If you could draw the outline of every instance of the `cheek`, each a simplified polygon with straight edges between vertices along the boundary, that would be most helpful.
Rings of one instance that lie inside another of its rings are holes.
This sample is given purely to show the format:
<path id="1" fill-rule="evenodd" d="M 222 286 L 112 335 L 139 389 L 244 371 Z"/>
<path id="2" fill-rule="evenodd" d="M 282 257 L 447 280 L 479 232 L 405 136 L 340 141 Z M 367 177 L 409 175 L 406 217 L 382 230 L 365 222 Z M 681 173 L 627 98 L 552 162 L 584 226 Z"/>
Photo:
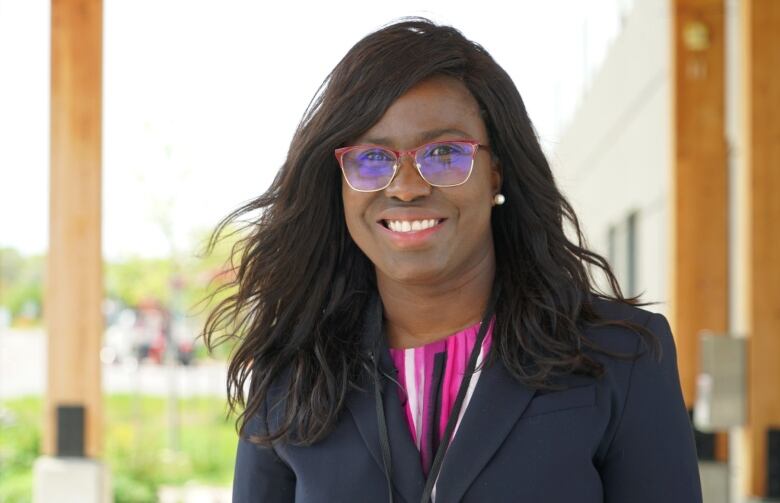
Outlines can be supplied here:
<path id="1" fill-rule="evenodd" d="M 483 201 L 475 201 L 471 200 L 470 204 L 462 206 L 462 211 L 460 218 L 461 232 L 469 236 L 471 240 L 483 241 L 491 231 L 491 208 L 490 204 Z"/>
<path id="2" fill-rule="evenodd" d="M 453 201 L 455 205 L 461 209 L 460 218 L 464 223 L 468 225 L 473 233 L 480 233 L 480 229 L 490 222 L 490 218 L 492 211 L 492 202 L 493 196 L 492 181 L 489 176 L 482 176 L 469 181 L 476 182 L 472 185 L 466 184 L 462 193 L 457 194 L 457 201 Z"/>
<path id="3" fill-rule="evenodd" d="M 370 203 L 371 195 L 355 192 L 343 183 L 342 186 L 342 199 L 344 210 L 344 217 L 349 232 L 354 241 L 362 248 L 362 241 L 361 236 L 364 236 L 368 230 L 368 223 L 365 217 L 366 209 Z"/>

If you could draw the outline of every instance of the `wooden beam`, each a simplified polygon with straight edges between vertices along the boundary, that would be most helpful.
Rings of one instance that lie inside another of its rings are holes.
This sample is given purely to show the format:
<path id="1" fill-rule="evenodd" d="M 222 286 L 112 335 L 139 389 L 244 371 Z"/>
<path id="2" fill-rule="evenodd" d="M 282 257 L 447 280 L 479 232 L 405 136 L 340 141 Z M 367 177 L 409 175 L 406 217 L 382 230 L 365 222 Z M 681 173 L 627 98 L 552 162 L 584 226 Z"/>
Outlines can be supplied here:
<path id="1" fill-rule="evenodd" d="M 672 214 L 671 305 L 670 316 L 678 350 L 678 365 L 686 404 L 691 409 L 695 400 L 696 377 L 699 371 L 699 332 L 705 329 L 723 333 L 728 329 L 728 276 L 727 163 L 725 139 L 724 0 L 672 0 L 673 25 L 672 36 L 672 153 Z M 727 453 L 726 434 L 718 434 L 716 445 L 716 459 L 725 460 Z"/>
<path id="2" fill-rule="evenodd" d="M 85 454 L 90 457 L 99 457 L 102 450 L 103 427 L 100 355 L 102 336 L 101 194 L 102 30 L 102 0 L 53 0 L 51 4 L 51 115 L 50 224 L 45 309 L 48 338 L 48 386 L 45 414 L 43 452 L 51 456 L 56 450 L 56 406 L 61 405 L 83 405 L 85 409 Z"/>
<path id="3" fill-rule="evenodd" d="M 745 152 L 748 182 L 747 212 L 749 216 L 747 268 L 748 282 L 746 304 L 749 336 L 748 355 L 748 412 L 749 424 L 746 429 L 749 469 L 747 495 L 764 496 L 767 489 L 766 464 L 768 427 L 780 428 L 780 274 L 780 119 L 780 14 L 780 3 L 776 0 L 743 0 L 741 4 L 743 47 L 743 68 Z"/>

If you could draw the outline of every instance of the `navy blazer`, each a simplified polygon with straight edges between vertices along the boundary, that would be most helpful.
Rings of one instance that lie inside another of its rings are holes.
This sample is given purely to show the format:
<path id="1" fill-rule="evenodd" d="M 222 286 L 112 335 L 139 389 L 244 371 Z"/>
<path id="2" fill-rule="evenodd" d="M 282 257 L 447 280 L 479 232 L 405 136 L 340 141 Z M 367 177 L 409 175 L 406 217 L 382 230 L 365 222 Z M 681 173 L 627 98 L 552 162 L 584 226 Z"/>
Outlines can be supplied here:
<path id="1" fill-rule="evenodd" d="M 692 427 L 683 401 L 676 362 L 675 344 L 665 316 L 615 302 L 595 300 L 593 305 L 605 318 L 629 320 L 646 327 L 661 339 L 663 355 L 659 364 L 637 333 L 622 327 L 586 327 L 584 335 L 603 347 L 616 352 L 633 353 L 644 348 L 645 354 L 635 361 L 614 359 L 588 350 L 591 355 L 605 365 L 606 373 L 600 379 L 571 375 L 560 379 L 569 389 L 549 392 L 534 391 L 512 378 L 500 361 L 482 370 L 470 403 L 446 454 L 436 487 L 436 502 L 615 503 L 701 503 L 702 496 Z M 350 391 L 346 406 L 331 434 L 309 448 L 282 444 L 266 449 L 239 438 L 234 477 L 233 502 L 385 502 L 389 498 L 382 460 L 372 386 L 363 391 Z M 395 385 L 383 378 L 383 398 L 390 442 L 395 502 L 418 503 L 425 483 L 418 452 L 412 440 Z M 265 431 L 279 420 L 265 409 L 250 420 L 247 432 Z M 380 358 L 386 369 L 393 369 L 386 343 Z M 368 331 L 381 330 L 381 316 Z"/>

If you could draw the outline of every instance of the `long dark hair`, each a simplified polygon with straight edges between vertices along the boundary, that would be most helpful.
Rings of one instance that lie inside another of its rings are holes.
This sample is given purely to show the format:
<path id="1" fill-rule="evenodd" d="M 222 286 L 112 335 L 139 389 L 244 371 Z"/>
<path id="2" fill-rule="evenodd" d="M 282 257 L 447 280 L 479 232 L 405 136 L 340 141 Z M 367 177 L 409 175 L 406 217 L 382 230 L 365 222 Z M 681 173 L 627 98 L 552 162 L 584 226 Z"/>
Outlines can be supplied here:
<path id="1" fill-rule="evenodd" d="M 628 357 L 597 348 L 582 333 L 582 323 L 625 325 L 640 332 L 658 352 L 659 346 L 651 332 L 628 321 L 600 319 L 592 303 L 596 297 L 642 306 L 637 297 L 624 297 L 606 259 L 587 249 L 575 212 L 557 188 L 521 98 L 510 77 L 481 46 L 465 38 L 458 30 L 413 17 L 389 25 L 361 39 L 331 72 L 308 107 L 294 135 L 285 161 L 267 192 L 225 217 L 212 236 L 210 247 L 239 221 L 245 221 L 244 235 L 233 248 L 234 281 L 225 286 L 233 291 L 211 311 L 202 334 L 210 350 L 227 338 L 238 339 L 228 369 L 228 402 L 232 413 L 241 409 L 237 424 L 240 434 L 268 397 L 270 386 L 285 372 L 284 409 L 279 428 L 253 440 L 263 444 L 279 441 L 308 445 L 324 437 L 333 426 L 349 391 L 358 386 L 366 361 L 360 345 L 362 315 L 376 287 L 373 266 L 350 237 L 343 216 L 340 172 L 333 152 L 376 124 L 393 102 L 418 82 L 435 75 L 451 76 L 463 82 L 481 107 L 493 152 L 503 169 L 502 191 L 509 204 L 493 209 L 492 224 L 496 257 L 496 279 L 503 291 L 496 307 L 496 327 L 488 366 L 499 358 L 516 379 L 529 386 L 545 389 L 553 376 L 576 372 L 599 377 L 604 367 L 584 352 L 585 346 L 619 357 Z M 613 294 L 598 293 L 591 269 L 602 271 Z M 563 228 L 567 221 L 577 242 L 568 240 Z"/>

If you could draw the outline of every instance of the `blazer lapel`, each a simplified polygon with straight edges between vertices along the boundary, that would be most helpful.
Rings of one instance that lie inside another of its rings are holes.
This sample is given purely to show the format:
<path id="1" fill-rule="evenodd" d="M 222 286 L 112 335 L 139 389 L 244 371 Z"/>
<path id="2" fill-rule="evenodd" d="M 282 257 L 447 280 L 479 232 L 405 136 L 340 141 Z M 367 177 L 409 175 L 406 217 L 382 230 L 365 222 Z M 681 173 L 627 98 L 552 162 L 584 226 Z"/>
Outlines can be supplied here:
<path id="1" fill-rule="evenodd" d="M 424 482 L 419 453 L 414 445 L 409 431 L 404 419 L 401 414 L 402 409 L 395 390 L 388 386 L 384 386 L 384 405 L 390 442 L 392 470 L 392 482 L 396 492 L 400 493 L 408 503 L 415 503 L 420 500 L 424 486 Z M 380 470 L 384 473 L 375 406 L 372 387 L 365 392 L 354 391 L 347 401 L 346 405 L 353 417 L 363 440 Z"/>
<path id="2" fill-rule="evenodd" d="M 474 392 L 453 440 L 446 453 L 436 487 L 436 500 L 441 502 L 460 501 L 468 488 L 501 445 L 528 405 L 535 391 L 519 384 L 498 359 L 493 365 L 482 370 Z M 390 441 L 393 485 L 408 503 L 420 501 L 425 482 L 420 461 L 420 454 L 413 442 L 394 383 L 382 378 L 383 403 Z M 347 398 L 346 406 L 352 415 L 363 440 L 381 471 L 383 466 L 372 383 L 366 382 L 365 391 L 353 390 Z M 362 341 L 365 351 L 374 348 L 380 359 L 380 368 L 392 376 L 395 372 L 382 329 L 382 307 L 380 298 L 376 294 L 367 308 Z"/>
<path id="3" fill-rule="evenodd" d="M 380 375 L 384 410 L 387 423 L 391 455 L 392 471 L 392 484 L 408 503 L 415 503 L 420 500 L 425 483 L 419 453 L 412 440 L 395 384 Z M 346 406 L 352 415 L 363 440 L 379 468 L 384 474 L 384 469 L 380 444 L 373 384 L 369 381 L 364 384 L 365 391 L 353 390 L 347 397 Z M 364 326 L 363 345 L 366 350 L 373 348 L 378 353 L 380 369 L 393 376 L 395 372 L 386 342 L 382 333 L 382 308 L 380 299 L 376 295 L 368 309 Z"/>
<path id="4" fill-rule="evenodd" d="M 493 365 L 482 370 L 474 392 L 452 442 L 447 450 L 436 486 L 436 499 L 443 502 L 460 501 L 468 488 L 503 442 L 528 405 L 535 391 L 520 384 L 512 377 L 500 361 L 496 361 Z"/>

